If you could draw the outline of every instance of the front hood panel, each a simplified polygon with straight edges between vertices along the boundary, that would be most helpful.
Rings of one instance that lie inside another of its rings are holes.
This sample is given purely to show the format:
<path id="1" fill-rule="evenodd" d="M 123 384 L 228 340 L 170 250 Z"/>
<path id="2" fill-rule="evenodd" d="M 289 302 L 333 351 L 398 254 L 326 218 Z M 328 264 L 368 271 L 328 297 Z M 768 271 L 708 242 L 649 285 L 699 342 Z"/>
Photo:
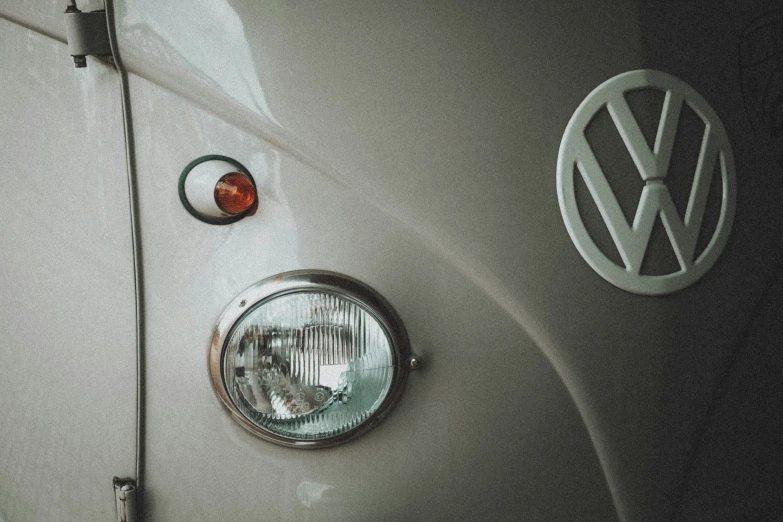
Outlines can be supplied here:
<path id="1" fill-rule="evenodd" d="M 511 2 L 458 8 L 410 2 L 403 4 L 252 2 L 159 2 L 136 0 L 117 6 L 121 51 L 131 71 L 140 78 L 137 106 L 147 104 L 136 125 L 158 129 L 160 107 L 145 79 L 186 99 L 185 106 L 206 108 L 216 118 L 193 127 L 203 134 L 193 143 L 234 145 L 208 135 L 229 124 L 243 154 L 266 146 L 298 166 L 282 170 L 282 183 L 290 183 L 301 169 L 335 187 L 335 200 L 363 202 L 353 218 L 371 216 L 400 234 L 399 244 L 420 245 L 354 264 L 335 248 L 328 257 L 303 255 L 342 233 L 328 224 L 319 238 L 300 234 L 293 253 L 262 265 L 246 265 L 224 291 L 226 301 L 250 283 L 297 264 L 332 263 L 314 268 L 364 272 L 365 279 L 377 279 L 398 260 L 413 280 L 440 267 L 476 293 L 474 298 L 499 314 L 539 349 L 567 391 L 585 425 L 621 519 L 666 519 L 675 515 L 717 393 L 741 351 L 745 329 L 777 268 L 781 233 L 781 176 L 772 124 L 750 114 L 777 114 L 764 97 L 743 95 L 743 82 L 759 71 L 738 64 L 738 50 L 748 39 L 743 35 L 775 2 L 699 2 L 666 6 L 651 2 L 541 2 L 530 6 Z M 625 292 L 605 281 L 584 261 L 567 234 L 556 197 L 555 172 L 561 137 L 574 110 L 597 85 L 621 72 L 654 68 L 678 76 L 703 95 L 724 122 L 735 154 L 738 182 L 737 213 L 729 243 L 714 267 L 694 285 L 667 296 L 645 297 Z M 428 347 L 435 359 L 453 357 L 449 345 L 433 338 Z M 259 252 L 278 248 L 269 230 L 260 227 Z M 285 226 L 315 231 L 304 209 Z M 338 222 L 370 238 L 367 226 L 345 216 Z M 291 198 L 313 193 L 315 185 L 286 188 Z M 422 302 L 412 299 L 402 315 L 414 316 Z M 407 259 L 415 253 L 433 260 L 429 266 Z M 170 156 L 171 168 L 186 158 Z M 436 336 L 421 324 L 421 335 Z M 468 330 L 481 328 L 477 319 Z"/>

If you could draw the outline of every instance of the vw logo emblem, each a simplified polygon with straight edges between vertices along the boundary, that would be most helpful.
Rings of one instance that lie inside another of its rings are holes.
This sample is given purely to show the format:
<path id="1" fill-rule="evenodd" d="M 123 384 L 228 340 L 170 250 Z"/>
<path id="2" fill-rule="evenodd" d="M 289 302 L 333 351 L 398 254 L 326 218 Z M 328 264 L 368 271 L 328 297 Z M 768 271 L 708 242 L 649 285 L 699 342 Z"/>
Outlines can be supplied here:
<path id="1" fill-rule="evenodd" d="M 650 70 L 638 70 L 623 73 L 603 83 L 588 95 L 570 119 L 560 145 L 557 168 L 557 186 L 559 205 L 568 233 L 581 255 L 594 270 L 613 285 L 630 292 L 648 295 L 661 295 L 677 291 L 694 283 L 712 267 L 725 247 L 733 221 L 736 201 L 736 185 L 733 155 L 725 128 L 715 112 L 701 95 L 681 80 L 662 72 Z M 638 171 L 626 175 L 640 175 L 644 184 L 632 224 L 626 219 L 615 195 L 585 136 L 585 129 L 603 107 L 607 109 Z M 704 132 L 684 217 L 679 214 L 666 185 L 666 181 L 683 103 L 687 104 L 704 123 Z M 587 186 L 621 258 L 624 266 L 619 265 L 607 257 L 595 244 L 582 221 L 575 194 L 575 170 L 579 173 Z M 637 89 L 656 89 L 664 92 L 665 96 L 653 148 L 649 146 L 625 97 L 625 93 Z M 647 275 L 640 273 L 655 222 L 660 217 L 680 269 L 665 275 Z M 704 215 L 711 183 L 721 183 L 722 191 L 720 213 L 714 233 L 703 251 L 696 256 L 696 246 Z M 719 166 L 720 179 L 712 180 L 715 169 Z"/>

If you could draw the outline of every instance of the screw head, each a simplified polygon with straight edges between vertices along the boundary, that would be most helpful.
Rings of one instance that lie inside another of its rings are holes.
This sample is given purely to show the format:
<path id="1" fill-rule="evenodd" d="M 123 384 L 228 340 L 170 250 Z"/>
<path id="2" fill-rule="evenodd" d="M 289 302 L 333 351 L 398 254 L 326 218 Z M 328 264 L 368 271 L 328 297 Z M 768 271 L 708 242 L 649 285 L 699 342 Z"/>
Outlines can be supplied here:
<path id="1" fill-rule="evenodd" d="M 411 370 L 416 370 L 420 369 L 422 362 L 421 358 L 417 355 L 413 355 L 408 358 L 408 368 Z"/>

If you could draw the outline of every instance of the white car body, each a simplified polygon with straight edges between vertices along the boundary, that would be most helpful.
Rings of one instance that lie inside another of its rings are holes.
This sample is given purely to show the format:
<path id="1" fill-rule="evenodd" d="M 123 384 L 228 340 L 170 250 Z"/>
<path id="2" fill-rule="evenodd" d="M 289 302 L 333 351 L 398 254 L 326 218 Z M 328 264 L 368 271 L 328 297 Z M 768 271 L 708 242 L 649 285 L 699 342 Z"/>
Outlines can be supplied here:
<path id="1" fill-rule="evenodd" d="M 136 479 L 141 520 L 526 520 L 625 521 L 783 519 L 783 282 L 781 278 L 783 183 L 778 125 L 783 127 L 783 12 L 776 1 L 658 2 L 640 0 L 465 3 L 122 0 L 113 3 L 118 60 L 89 58 L 87 69 L 74 69 L 65 39 L 64 0 L 1 0 L 0 5 L 0 173 L 0 521 L 116 519 L 112 477 Z M 714 266 L 692 285 L 675 293 L 648 297 L 623 290 L 600 277 L 580 255 L 564 224 L 556 189 L 557 157 L 565 128 L 578 106 L 600 83 L 639 68 L 664 71 L 684 81 L 706 99 L 726 128 L 736 164 L 737 200 L 731 236 Z M 211 388 L 206 360 L 214 325 L 226 305 L 247 287 L 274 274 L 300 269 L 332 270 L 362 280 L 383 295 L 399 313 L 424 368 L 412 374 L 399 404 L 373 432 L 335 448 L 307 451 L 276 446 L 253 436 L 231 419 Z M 208 225 L 191 217 L 178 199 L 177 182 L 185 164 L 207 154 L 222 154 L 242 162 L 257 180 L 259 212 L 229 226 Z"/>

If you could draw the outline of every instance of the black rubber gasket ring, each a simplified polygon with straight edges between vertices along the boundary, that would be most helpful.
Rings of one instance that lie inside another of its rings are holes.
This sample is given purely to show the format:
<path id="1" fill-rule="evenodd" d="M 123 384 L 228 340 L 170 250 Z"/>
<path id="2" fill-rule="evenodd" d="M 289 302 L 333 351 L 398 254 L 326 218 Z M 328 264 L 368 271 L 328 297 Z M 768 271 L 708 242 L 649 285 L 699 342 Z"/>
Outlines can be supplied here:
<path id="1" fill-rule="evenodd" d="M 194 217 L 202 222 L 214 225 L 225 225 L 234 223 L 245 217 L 253 208 L 253 207 L 240 214 L 224 218 L 218 218 L 201 214 L 191 205 L 187 199 L 185 192 L 185 180 L 192 169 L 203 162 L 215 160 L 223 161 L 229 163 L 237 168 L 239 172 L 247 176 L 250 180 L 256 192 L 256 198 L 258 198 L 257 187 L 254 179 L 248 170 L 239 162 L 227 156 L 213 154 L 202 156 L 192 161 L 184 168 L 179 179 L 178 188 L 179 196 L 182 203 L 186 210 Z"/>

